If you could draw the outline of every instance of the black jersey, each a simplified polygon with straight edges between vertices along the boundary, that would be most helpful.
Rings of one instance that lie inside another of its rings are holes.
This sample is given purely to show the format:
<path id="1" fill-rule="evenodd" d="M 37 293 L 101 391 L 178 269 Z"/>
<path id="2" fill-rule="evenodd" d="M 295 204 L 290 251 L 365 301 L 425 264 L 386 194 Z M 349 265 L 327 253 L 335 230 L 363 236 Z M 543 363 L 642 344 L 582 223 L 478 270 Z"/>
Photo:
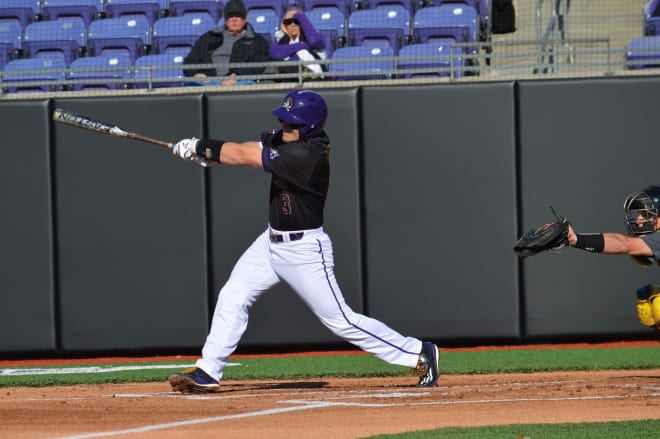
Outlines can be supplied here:
<path id="1" fill-rule="evenodd" d="M 323 215 L 330 177 L 329 156 L 330 145 L 328 136 L 323 132 L 317 137 L 290 143 L 283 143 L 281 129 L 262 133 L 262 162 L 265 171 L 272 174 L 270 194 L 269 223 L 275 229 L 285 231 L 311 229 L 323 226 Z"/>

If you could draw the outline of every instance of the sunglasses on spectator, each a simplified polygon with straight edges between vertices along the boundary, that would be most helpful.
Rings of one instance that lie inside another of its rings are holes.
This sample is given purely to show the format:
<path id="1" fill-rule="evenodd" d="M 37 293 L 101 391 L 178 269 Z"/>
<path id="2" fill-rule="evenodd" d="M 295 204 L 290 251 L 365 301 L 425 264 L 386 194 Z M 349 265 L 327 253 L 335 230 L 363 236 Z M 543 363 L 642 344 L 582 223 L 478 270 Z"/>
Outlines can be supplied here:
<path id="1" fill-rule="evenodd" d="M 292 129 L 296 130 L 304 127 L 304 124 L 293 124 L 286 121 L 282 119 L 278 119 L 281 124 L 286 124 Z"/>
<path id="2" fill-rule="evenodd" d="M 299 26 L 299 22 L 297 19 L 291 18 L 287 18 L 283 20 L 283 24 L 286 26 L 293 24 L 295 24 Z"/>

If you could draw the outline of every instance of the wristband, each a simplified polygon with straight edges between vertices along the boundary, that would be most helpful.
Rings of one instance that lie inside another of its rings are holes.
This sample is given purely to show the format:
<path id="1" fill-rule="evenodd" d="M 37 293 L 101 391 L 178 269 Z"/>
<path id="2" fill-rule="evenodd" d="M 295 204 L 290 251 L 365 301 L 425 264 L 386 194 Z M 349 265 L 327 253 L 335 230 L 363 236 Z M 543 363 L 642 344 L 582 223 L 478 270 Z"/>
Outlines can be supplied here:
<path id="1" fill-rule="evenodd" d="M 595 233 L 591 234 L 576 234 L 577 239 L 573 247 L 595 253 L 599 253 L 603 252 L 604 248 L 604 237 L 602 233 Z"/>
<path id="2" fill-rule="evenodd" d="M 220 163 L 220 152 L 225 141 L 219 140 L 215 140 L 203 138 L 198 141 L 196 147 L 196 154 L 207 159 L 215 161 Z"/>

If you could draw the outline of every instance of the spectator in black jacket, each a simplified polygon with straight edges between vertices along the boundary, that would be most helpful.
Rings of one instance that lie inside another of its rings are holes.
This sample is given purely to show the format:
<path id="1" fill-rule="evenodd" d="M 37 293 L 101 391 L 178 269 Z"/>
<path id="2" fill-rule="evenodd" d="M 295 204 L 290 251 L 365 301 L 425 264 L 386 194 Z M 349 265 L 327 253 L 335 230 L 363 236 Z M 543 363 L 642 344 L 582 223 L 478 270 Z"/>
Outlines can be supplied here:
<path id="1" fill-rule="evenodd" d="M 184 60 L 184 64 L 217 64 L 216 68 L 183 69 L 185 76 L 196 78 L 200 85 L 209 85 L 220 84 L 228 86 L 236 84 L 241 75 L 255 75 L 262 74 L 266 68 L 265 66 L 230 68 L 229 63 L 266 62 L 270 60 L 269 55 L 270 44 L 263 37 L 256 33 L 252 27 L 247 21 L 247 10 L 242 0 L 229 0 L 226 4 L 223 12 L 225 23 L 224 27 L 214 29 L 200 36 L 191 50 Z M 209 77 L 227 77 L 221 81 L 212 81 Z"/>

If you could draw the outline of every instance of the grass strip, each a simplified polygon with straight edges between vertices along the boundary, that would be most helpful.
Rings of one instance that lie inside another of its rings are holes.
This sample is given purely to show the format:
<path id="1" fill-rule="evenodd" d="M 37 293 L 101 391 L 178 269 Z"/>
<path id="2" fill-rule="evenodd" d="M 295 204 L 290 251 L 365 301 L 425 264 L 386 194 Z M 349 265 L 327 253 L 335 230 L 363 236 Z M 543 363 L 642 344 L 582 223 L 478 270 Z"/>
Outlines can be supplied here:
<path id="1" fill-rule="evenodd" d="M 445 428 L 423 431 L 386 435 L 372 436 L 368 439 L 429 439 L 433 438 L 454 439 L 553 439 L 575 439 L 590 438 L 607 439 L 638 438 L 656 436 L 660 430 L 660 419 L 647 419 L 646 420 L 614 422 L 592 423 L 546 424 L 521 424 L 501 426 L 476 427 L 470 428 Z"/>
<path id="2" fill-rule="evenodd" d="M 568 370 L 612 370 L 660 368 L 660 346 L 643 347 L 531 350 L 448 352 L 441 354 L 441 373 L 448 374 L 521 373 Z M 410 368 L 390 365 L 372 356 L 328 356 L 237 359 L 241 366 L 226 367 L 225 380 L 265 379 L 286 380 L 338 377 L 377 377 L 411 375 Z M 180 366 L 170 369 L 147 369 L 98 373 L 67 374 L 59 373 L 44 375 L 2 375 L 0 370 L 0 387 L 17 386 L 36 386 L 116 383 L 135 382 L 164 382 L 170 374 L 180 371 Z M 103 367 L 127 365 L 123 363 L 111 365 L 98 365 Z M 168 364 L 166 361 L 151 364 Z"/>

